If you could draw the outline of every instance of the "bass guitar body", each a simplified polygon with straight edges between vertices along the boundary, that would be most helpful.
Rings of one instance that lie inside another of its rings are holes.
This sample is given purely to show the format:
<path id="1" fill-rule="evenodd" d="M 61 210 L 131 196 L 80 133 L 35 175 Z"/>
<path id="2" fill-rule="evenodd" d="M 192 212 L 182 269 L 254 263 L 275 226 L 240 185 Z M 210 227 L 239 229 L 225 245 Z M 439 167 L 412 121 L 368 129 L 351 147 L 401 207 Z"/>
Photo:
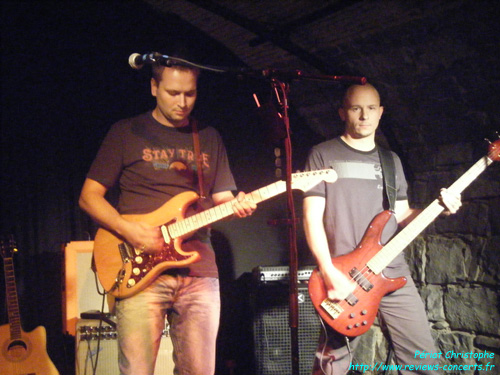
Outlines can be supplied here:
<path id="1" fill-rule="evenodd" d="M 375 319 L 378 311 L 378 307 L 383 296 L 404 286 L 407 281 L 405 277 L 395 278 L 386 278 L 383 273 L 375 274 L 365 265 L 382 247 L 380 241 L 382 232 L 392 213 L 385 211 L 375 217 L 357 248 L 348 254 L 336 257 L 332 259 L 333 264 L 349 279 L 356 283 L 356 289 L 344 300 L 335 303 L 327 298 L 327 291 L 322 276 L 317 268 L 312 272 L 309 282 L 309 292 L 313 305 L 325 322 L 338 332 L 346 336 L 354 337 L 362 334 L 369 330 Z"/>
<path id="2" fill-rule="evenodd" d="M 0 373 L 3 375 L 58 375 L 59 373 L 47 354 L 46 349 L 46 332 L 44 327 L 40 326 L 28 333 L 21 331 L 21 337 L 18 339 L 9 339 L 11 326 L 7 324 L 0 326 L 0 338 L 3 338 L 1 342 L 0 367 Z"/>

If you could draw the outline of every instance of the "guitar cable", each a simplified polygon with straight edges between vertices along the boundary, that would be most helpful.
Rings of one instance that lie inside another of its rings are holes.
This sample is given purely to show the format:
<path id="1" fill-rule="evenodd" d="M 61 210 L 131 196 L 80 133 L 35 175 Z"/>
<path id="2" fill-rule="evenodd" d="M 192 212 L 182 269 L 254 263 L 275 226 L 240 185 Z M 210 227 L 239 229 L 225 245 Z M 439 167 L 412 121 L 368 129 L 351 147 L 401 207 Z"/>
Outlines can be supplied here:
<path id="1" fill-rule="evenodd" d="M 97 374 L 97 367 L 99 358 L 101 342 L 102 334 L 101 335 L 102 329 L 104 312 L 103 314 L 106 297 L 106 293 L 102 293 L 98 292 L 103 295 L 102 296 L 101 313 L 99 319 L 99 323 L 97 331 L 98 336 L 97 341 L 96 355 L 95 359 L 95 363 L 93 363 L 92 374 L 95 375 Z M 96 278 L 96 282 L 97 284 L 97 280 Z"/>
<path id="2" fill-rule="evenodd" d="M 325 337 L 325 339 L 320 358 L 319 357 L 320 369 L 323 373 L 323 374 L 327 375 L 327 374 L 323 366 L 323 358 L 326 357 L 325 353 L 328 340 L 328 331 L 324 321 L 321 317 L 317 316 L 320 321 Z M 350 346 L 350 342 L 349 337 L 345 336 L 344 337 L 349 355 L 349 363 L 344 373 L 347 374 L 351 366 L 353 358 L 353 354 Z"/>
<path id="3" fill-rule="evenodd" d="M 348 372 L 351 367 L 353 358 L 353 354 L 350 345 L 350 341 L 348 337 L 346 336 L 344 336 L 346 343 L 347 348 L 349 353 L 349 366 L 346 371 L 346 373 Z"/>
<path id="4" fill-rule="evenodd" d="M 90 351 L 91 356 L 92 374 L 95 375 L 97 374 L 97 369 L 99 358 L 101 342 L 102 334 L 101 334 L 104 317 L 104 310 L 106 298 L 106 293 L 100 291 L 98 280 L 96 271 L 94 273 L 94 277 L 97 293 L 101 295 L 102 299 L 101 308 L 99 316 L 99 322 L 97 330 L 97 344 L 95 358 L 95 363 L 92 359 L 92 352 Z M 89 349 L 90 347 L 90 340 L 89 342 Z M 85 373 L 87 368 L 85 367 Z"/>
<path id="5" fill-rule="evenodd" d="M 320 368 L 324 375 L 325 374 L 326 374 L 325 370 L 323 367 L 323 358 L 325 357 L 326 343 L 328 340 L 328 333 L 326 328 L 325 323 L 322 318 L 318 315 L 318 319 L 319 319 L 323 330 L 324 336 L 325 334 L 325 339 L 321 354 L 320 359 L 319 357 Z"/>

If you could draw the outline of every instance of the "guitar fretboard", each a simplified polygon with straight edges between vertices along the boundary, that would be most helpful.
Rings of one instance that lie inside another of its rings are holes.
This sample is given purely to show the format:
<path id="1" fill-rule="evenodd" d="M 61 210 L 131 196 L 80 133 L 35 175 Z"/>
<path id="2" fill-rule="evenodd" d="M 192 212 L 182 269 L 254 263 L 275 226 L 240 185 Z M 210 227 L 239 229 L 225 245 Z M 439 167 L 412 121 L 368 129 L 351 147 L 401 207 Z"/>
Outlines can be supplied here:
<path id="1" fill-rule="evenodd" d="M 234 211 L 232 206 L 235 201 L 229 201 L 211 208 L 179 221 L 173 223 L 168 226 L 168 232 L 172 238 L 176 238 L 181 237 L 198 229 L 233 215 Z M 271 198 L 285 191 L 286 185 L 284 181 L 279 181 L 245 195 L 245 199 L 253 202 L 257 204 L 263 201 Z"/>
<path id="2" fill-rule="evenodd" d="M 414 240 L 444 209 L 440 202 L 436 199 L 376 254 L 366 265 L 376 274 L 379 274 L 390 262 Z M 460 193 L 474 181 L 493 161 L 486 156 L 479 160 L 466 172 L 447 189 L 454 193 Z"/>
<path id="3" fill-rule="evenodd" d="M 165 237 L 178 238 L 195 231 L 198 229 L 230 216 L 234 213 L 232 205 L 236 201 L 232 200 L 196 214 L 187 218 L 182 219 L 168 225 L 168 230 L 165 226 L 161 228 Z M 336 172 L 332 169 L 324 169 L 312 171 L 294 173 L 291 177 L 291 184 L 293 189 L 299 189 L 305 191 L 323 181 L 328 182 L 334 182 L 337 178 Z M 245 195 L 245 199 L 256 204 L 276 196 L 282 193 L 286 190 L 286 181 L 278 181 Z"/>
<path id="4" fill-rule="evenodd" d="M 14 265 L 13 258 L 6 257 L 4 260 L 4 267 L 6 286 L 6 292 L 8 312 L 8 319 L 10 324 L 10 328 L 11 340 L 21 339 L 21 326 L 17 292 L 16 284 L 15 280 Z"/>

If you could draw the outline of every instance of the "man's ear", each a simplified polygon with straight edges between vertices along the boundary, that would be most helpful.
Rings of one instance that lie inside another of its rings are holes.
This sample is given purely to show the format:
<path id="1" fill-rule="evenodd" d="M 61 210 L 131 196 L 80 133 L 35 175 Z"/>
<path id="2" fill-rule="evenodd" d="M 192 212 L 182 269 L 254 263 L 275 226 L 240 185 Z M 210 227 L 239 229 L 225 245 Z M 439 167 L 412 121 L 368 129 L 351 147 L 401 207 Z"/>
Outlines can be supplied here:
<path id="1" fill-rule="evenodd" d="M 158 89 L 158 83 L 155 78 L 151 78 L 150 84 L 151 86 L 151 92 L 152 96 L 156 97 Z"/>
<path id="2" fill-rule="evenodd" d="M 380 111 L 380 118 L 381 118 L 384 111 L 384 107 L 382 106 L 379 107 Z"/>
<path id="3" fill-rule="evenodd" d="M 345 111 L 343 107 L 341 107 L 338 109 L 338 113 L 342 121 L 345 121 L 346 117 L 346 115 Z"/>

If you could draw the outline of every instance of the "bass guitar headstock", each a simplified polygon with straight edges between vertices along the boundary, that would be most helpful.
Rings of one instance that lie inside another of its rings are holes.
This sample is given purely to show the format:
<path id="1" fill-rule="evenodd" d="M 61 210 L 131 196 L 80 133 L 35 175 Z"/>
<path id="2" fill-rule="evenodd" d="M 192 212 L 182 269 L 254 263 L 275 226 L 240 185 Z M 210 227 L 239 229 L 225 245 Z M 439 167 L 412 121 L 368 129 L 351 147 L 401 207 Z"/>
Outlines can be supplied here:
<path id="1" fill-rule="evenodd" d="M 0 237 L 0 253 L 2 257 L 2 258 L 6 259 L 7 258 L 12 258 L 13 254 L 13 253 L 17 252 L 16 244 L 13 235 L 5 236 Z"/>
<path id="2" fill-rule="evenodd" d="M 487 139 L 486 140 L 489 144 L 488 158 L 493 161 L 499 161 L 500 159 L 500 139 L 497 140 L 493 142 L 492 142 Z M 497 131 L 497 136 L 500 138 L 500 136 Z"/>

